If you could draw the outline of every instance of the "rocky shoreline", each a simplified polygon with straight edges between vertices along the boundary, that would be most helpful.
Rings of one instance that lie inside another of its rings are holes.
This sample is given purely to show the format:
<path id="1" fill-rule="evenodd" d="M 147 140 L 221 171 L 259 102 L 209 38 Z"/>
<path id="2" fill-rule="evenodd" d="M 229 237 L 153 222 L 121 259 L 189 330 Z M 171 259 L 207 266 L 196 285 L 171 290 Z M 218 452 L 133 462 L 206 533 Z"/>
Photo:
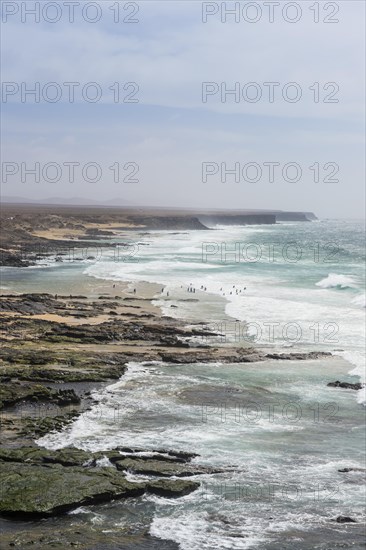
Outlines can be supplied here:
<path id="1" fill-rule="evenodd" d="M 96 453 L 90 453 L 74 448 L 68 448 L 58 451 L 52 451 L 31 447 L 22 447 L 15 449 L 0 448 L 0 459 L 2 463 L 0 512 L 3 516 L 27 520 L 53 516 L 66 513 L 78 507 L 107 502 L 114 500 L 141 496 L 146 492 L 169 498 L 184 496 L 197 489 L 200 483 L 177 478 L 217 472 L 210 468 L 199 467 L 188 464 L 194 454 L 162 450 L 152 451 L 148 457 L 134 449 L 118 449 Z M 152 480 L 132 483 L 125 478 L 126 471 L 157 477 Z"/>
<path id="2" fill-rule="evenodd" d="M 129 244 L 129 233 L 133 231 L 142 235 L 149 231 L 163 230 L 168 231 L 207 230 L 217 224 L 232 225 L 273 224 L 283 219 L 296 221 L 309 222 L 317 217 L 312 213 L 304 212 L 261 211 L 214 211 L 210 213 L 192 210 L 120 208 L 116 209 L 99 207 L 68 207 L 57 205 L 49 206 L 6 203 L 2 205 L 1 224 L 0 265 L 10 267 L 27 267 L 36 265 L 38 261 L 53 257 L 60 262 L 92 258 L 97 249 L 109 248 L 118 249 Z M 110 242 L 111 238 L 119 238 L 121 231 L 125 234 L 127 242 Z M 35 226 L 34 219 L 38 220 Z"/>
<path id="3" fill-rule="evenodd" d="M 47 294 L 2 295 L 1 305 L 0 394 L 2 446 L 0 452 L 2 471 L 1 484 L 8 494 L 0 504 L 0 514 L 7 516 L 57 515 L 79 505 L 127 497 L 150 491 L 167 496 L 179 496 L 197 488 L 200 483 L 174 479 L 208 472 L 197 466 L 188 468 L 181 465 L 193 457 L 174 451 L 157 451 L 147 458 L 138 455 L 145 450 L 129 449 L 131 457 L 118 450 L 92 455 L 75 449 L 52 451 L 39 450 L 32 440 L 52 431 L 59 430 L 89 409 L 93 402 L 87 389 L 110 383 L 123 375 L 129 361 L 162 361 L 174 364 L 202 362 L 244 363 L 269 359 L 290 360 L 314 359 L 330 355 L 323 352 L 278 354 L 266 354 L 251 347 L 209 346 L 197 343 L 197 336 L 204 338 L 213 334 L 197 325 L 188 329 L 182 321 L 152 313 L 148 308 L 149 302 L 134 296 L 133 305 L 128 297 L 94 300 L 79 296 L 57 297 Z M 80 487 L 88 491 L 79 493 L 75 484 L 75 496 L 69 495 L 71 501 L 63 502 L 61 490 L 54 490 L 52 499 L 45 502 L 30 497 L 35 491 L 30 479 L 55 487 L 62 481 L 80 478 Z M 159 482 L 131 487 L 124 477 L 126 470 L 138 474 L 159 475 Z M 105 456 L 117 471 L 102 474 L 95 467 L 96 461 Z M 84 479 L 90 479 L 96 493 L 90 492 Z M 81 318 L 85 321 L 93 320 L 94 324 L 73 324 Z M 70 459 L 65 463 L 65 453 Z"/>
<path id="4" fill-rule="evenodd" d="M 147 362 L 160 361 L 173 366 L 188 363 L 238 363 L 243 364 L 271 360 L 313 360 L 327 358 L 332 354 L 321 352 L 268 353 L 250 346 L 238 346 L 222 343 L 212 345 L 212 338 L 220 336 L 199 322 L 188 325 L 179 319 L 163 315 L 151 303 L 152 297 L 140 292 L 120 295 L 109 286 L 109 292 L 96 295 L 57 295 L 46 293 L 2 294 L 0 304 L 0 383 L 1 444 L 0 449 L 0 512 L 6 527 L 2 540 L 3 548 L 21 548 L 34 544 L 40 549 L 52 547 L 89 549 L 94 548 L 147 548 L 174 549 L 177 545 L 158 541 L 145 530 L 120 532 L 107 534 L 96 526 L 91 530 L 80 517 L 67 515 L 76 508 L 86 507 L 153 494 L 166 498 L 178 498 L 200 489 L 200 475 L 220 472 L 200 465 L 198 455 L 173 449 L 115 448 L 94 453 L 72 448 L 51 451 L 37 446 L 35 440 L 49 433 L 62 430 L 79 416 L 88 412 L 94 403 L 91 392 L 119 380 L 127 370 L 129 361 Z M 14 520 L 32 522 L 16 534 L 9 526 Z M 332 381 L 327 385 L 343 389 L 359 389 L 359 385 Z M 54 532 L 46 523 L 41 526 L 33 522 L 62 520 L 61 528 Z M 17 253 L 10 250 L 11 265 Z M 96 237 L 95 232 L 87 228 L 89 236 Z M 28 231 L 23 227 L 20 242 Z"/>
<path id="5" fill-rule="evenodd" d="M 2 446 L 0 450 L 2 498 L 0 505 L 0 513 L 5 516 L 18 517 L 50 516 L 65 512 L 77 506 L 140 495 L 147 491 L 166 496 L 176 497 L 197 489 L 200 483 L 175 479 L 209 472 L 206 468 L 186 466 L 193 456 L 172 450 L 156 450 L 149 456 L 140 456 L 147 450 L 141 449 L 116 450 L 99 453 L 88 453 L 75 449 L 65 449 L 58 451 L 46 451 L 35 446 L 33 439 L 55 430 L 59 430 L 90 408 L 92 401 L 86 388 L 109 383 L 120 378 L 126 370 L 128 361 L 162 361 L 174 364 L 202 362 L 242 363 L 263 361 L 267 359 L 288 360 L 304 360 L 328 357 L 330 353 L 318 352 L 276 354 L 263 352 L 250 347 L 210 346 L 197 344 L 197 336 L 214 335 L 198 326 L 187 328 L 182 321 L 147 312 L 146 300 L 135 297 L 133 302 L 145 305 L 132 306 L 130 298 L 91 300 L 81 296 L 53 296 L 49 294 L 34 294 L 12 295 L 3 295 L 1 305 L 0 394 Z M 125 471 L 143 475 L 159 476 L 159 481 L 133 485 L 125 480 Z M 52 487 L 52 498 L 43 499 L 44 491 L 35 500 L 33 479 L 38 480 L 39 487 Z M 60 488 L 63 483 L 74 488 L 65 501 Z M 94 320 L 94 324 L 73 324 L 82 316 Z M 95 466 L 103 457 L 107 459 L 108 470 Z M 131 306 L 138 309 L 131 318 Z M 57 315 L 57 321 L 45 317 Z"/>

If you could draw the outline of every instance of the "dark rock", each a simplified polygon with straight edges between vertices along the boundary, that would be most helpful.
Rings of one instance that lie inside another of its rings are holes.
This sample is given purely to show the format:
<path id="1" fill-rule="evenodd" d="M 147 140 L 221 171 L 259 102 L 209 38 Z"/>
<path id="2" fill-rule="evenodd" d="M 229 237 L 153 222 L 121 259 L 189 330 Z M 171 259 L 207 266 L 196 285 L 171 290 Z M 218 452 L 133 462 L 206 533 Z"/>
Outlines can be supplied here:
<path id="1" fill-rule="evenodd" d="M 56 392 L 56 395 L 55 400 L 58 405 L 62 406 L 72 404 L 80 404 L 81 400 L 79 396 L 77 395 L 73 389 L 67 389 L 63 390 L 61 389 Z"/>
<path id="2" fill-rule="evenodd" d="M 100 526 L 74 518 L 72 522 L 64 521 L 60 522 L 48 521 L 34 522 L 30 527 L 18 525 L 16 530 L 2 532 L 2 550 L 15 547 L 19 550 L 25 550 L 31 548 L 35 550 L 48 550 L 55 548 L 62 550 L 73 548 L 80 550 L 151 550 L 155 549 L 164 550 L 179 550 L 179 546 L 171 541 L 155 538 L 148 534 L 142 525 L 132 533 L 131 528 L 119 526 L 116 530 L 105 530 Z"/>
<path id="3" fill-rule="evenodd" d="M 37 418 L 26 417 L 21 419 L 22 428 L 20 433 L 25 436 L 35 438 L 41 437 L 51 432 L 56 432 L 61 431 L 79 415 L 79 412 L 75 411 L 71 411 L 63 415 L 48 416 Z"/>
<path id="4" fill-rule="evenodd" d="M 15 449 L 0 448 L 0 514 L 12 517 L 30 519 L 61 514 L 80 506 L 105 502 L 116 499 L 141 496 L 145 491 L 167 497 L 179 497 L 190 493 L 199 487 L 200 483 L 183 480 L 169 479 L 137 483 L 131 483 L 127 481 L 124 474 L 118 471 L 118 466 L 121 462 L 126 461 L 125 467 L 131 462 L 136 464 L 144 462 L 138 459 L 122 459 L 118 450 L 90 453 L 72 447 L 54 451 L 38 447 L 23 447 Z M 175 463 L 171 465 L 150 459 L 150 470 L 157 475 L 182 475 L 183 469 L 187 470 L 187 466 Z M 117 467 L 97 467 L 99 458 L 111 458 Z M 196 468 L 194 472 L 190 471 L 186 474 L 205 473 L 209 471 Z"/>
<path id="5" fill-rule="evenodd" d="M 199 454 L 182 451 L 177 451 L 162 449 L 154 449 L 149 451 L 154 454 L 153 460 L 169 460 L 169 456 L 172 461 L 186 463 L 191 461 L 192 459 L 200 456 Z M 114 452 L 116 451 L 124 453 L 141 453 L 147 450 L 139 448 L 121 447 L 123 446 L 119 447 L 110 452 Z M 143 460 L 145 457 L 138 456 L 139 459 Z M 119 455 L 119 459 L 122 459 L 121 455 Z"/>
<path id="6" fill-rule="evenodd" d="M 160 452 L 165 452 L 169 455 L 173 457 L 181 459 L 186 462 L 190 462 L 192 458 L 196 458 L 200 456 L 199 454 L 190 452 L 167 450 L 169 451 L 157 451 Z"/>
<path id="7" fill-rule="evenodd" d="M 169 335 L 165 336 L 161 336 L 160 339 L 159 345 L 166 347 L 172 347 L 189 348 L 189 344 L 184 342 L 181 342 L 176 336 L 172 336 Z"/>
<path id="8" fill-rule="evenodd" d="M 240 363 L 257 362 L 265 359 L 260 354 L 251 348 L 237 348 L 233 350 L 229 350 L 224 348 L 204 348 L 200 347 L 193 350 L 187 351 L 183 353 L 178 353 L 159 350 L 159 355 L 163 361 L 176 364 L 182 364 L 202 362 L 214 362 L 221 361 L 227 363 Z"/>
<path id="9" fill-rule="evenodd" d="M 40 384 L 22 384 L 18 382 L 9 382 L 2 385 L 0 389 L 0 408 L 6 406 L 11 406 L 21 402 L 44 402 L 53 403 L 62 406 L 72 404 L 79 404 L 81 400 L 76 394 L 73 389 L 58 390 L 54 390 Z"/>
<path id="10" fill-rule="evenodd" d="M 345 516 L 339 516 L 336 518 L 336 522 L 339 523 L 356 523 L 356 520 L 352 519 L 351 517 Z"/>
<path id="11" fill-rule="evenodd" d="M 169 480 L 168 482 L 165 480 L 158 480 L 156 481 L 148 482 L 146 486 L 147 492 L 159 495 L 165 497 L 178 497 L 183 496 L 189 494 L 194 491 L 200 487 L 200 483 L 186 480 Z"/>
<path id="12" fill-rule="evenodd" d="M 349 467 L 347 468 L 339 469 L 338 472 L 344 473 L 353 472 L 351 471 L 362 472 L 366 472 L 366 468 L 357 468 Z"/>
<path id="13" fill-rule="evenodd" d="M 19 462 L 33 464 L 59 463 L 63 466 L 83 466 L 90 458 L 90 453 L 74 448 L 65 448 L 60 450 L 54 451 L 39 447 L 23 447 L 16 449 L 11 449 L 0 447 L 0 460 L 7 462 Z"/>
<path id="14" fill-rule="evenodd" d="M 282 360 L 313 360 L 321 358 L 330 357 L 333 355 L 329 352 L 314 351 L 312 352 L 295 352 L 284 354 L 286 353 L 269 353 L 264 356 L 269 359 Z"/>
<path id="15" fill-rule="evenodd" d="M 360 383 L 355 383 L 341 382 L 337 380 L 338 381 L 328 383 L 327 386 L 332 387 L 337 387 L 345 389 L 359 390 L 362 389 L 363 385 Z"/>
<path id="16" fill-rule="evenodd" d="M 161 476 L 164 477 L 168 477 L 172 476 L 181 477 L 204 474 L 209 474 L 222 472 L 222 470 L 196 466 L 189 466 L 177 463 L 164 461 L 154 460 L 154 456 L 151 460 L 141 460 L 139 456 L 138 458 L 133 457 L 129 457 L 116 461 L 115 464 L 118 470 L 126 471 L 130 471 L 137 474 Z"/>
<path id="17" fill-rule="evenodd" d="M 49 516 L 61 514 L 80 506 L 105 502 L 115 499 L 140 496 L 145 492 L 145 485 L 129 483 L 122 475 L 108 469 L 96 469 L 90 470 L 78 467 L 63 468 L 60 464 L 52 464 L 40 466 L 22 463 L 6 462 L 1 469 L 0 478 L 1 493 L 0 498 L 0 513 L 4 515 L 31 518 L 39 516 Z"/>

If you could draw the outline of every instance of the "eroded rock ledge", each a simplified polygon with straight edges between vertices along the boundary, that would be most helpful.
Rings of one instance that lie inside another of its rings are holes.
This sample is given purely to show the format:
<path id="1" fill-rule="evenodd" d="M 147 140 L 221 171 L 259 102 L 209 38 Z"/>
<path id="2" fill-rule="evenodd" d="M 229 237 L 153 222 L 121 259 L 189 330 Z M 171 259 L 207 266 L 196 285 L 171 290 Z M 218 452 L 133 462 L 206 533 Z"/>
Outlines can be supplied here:
<path id="1" fill-rule="evenodd" d="M 147 492 L 170 498 L 178 497 L 189 494 L 200 486 L 200 482 L 175 478 L 214 473 L 220 471 L 189 464 L 196 454 L 177 452 L 168 450 L 146 451 L 139 449 L 117 449 L 94 453 L 72 448 L 53 451 L 35 447 L 23 447 L 15 449 L 0 448 L 0 515 L 28 519 L 52 516 L 62 514 L 78 507 L 132 497 L 138 497 Z M 144 475 L 144 480 L 140 482 L 129 482 L 126 477 L 127 472 Z M 151 478 L 146 481 L 147 474 Z"/>

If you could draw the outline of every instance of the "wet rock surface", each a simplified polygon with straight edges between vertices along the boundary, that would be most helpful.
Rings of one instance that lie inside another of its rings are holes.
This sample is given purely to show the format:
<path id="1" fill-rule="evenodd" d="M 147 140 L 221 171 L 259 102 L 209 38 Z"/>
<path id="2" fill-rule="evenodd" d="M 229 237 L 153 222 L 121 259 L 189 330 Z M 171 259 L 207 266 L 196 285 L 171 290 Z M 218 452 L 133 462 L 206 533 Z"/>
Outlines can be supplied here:
<path id="1" fill-rule="evenodd" d="M 38 402 L 47 402 L 59 405 L 80 404 L 80 399 L 73 389 L 61 389 L 57 390 L 49 388 L 39 384 L 22 384 L 18 382 L 5 381 L 0 388 L 0 407 L 13 405 L 21 401 Z"/>
<path id="2" fill-rule="evenodd" d="M 123 471 L 129 471 L 138 474 L 168 477 L 170 476 L 183 477 L 204 474 L 209 474 L 222 472 L 223 470 L 219 469 L 196 467 L 198 466 L 189 466 L 175 463 L 173 460 L 167 461 L 166 460 L 160 461 L 153 458 L 148 460 L 143 460 L 139 458 L 130 457 L 115 461 L 116 469 Z"/>
<path id="3" fill-rule="evenodd" d="M 39 516 L 51 516 L 67 512 L 79 506 L 111 501 L 115 498 L 124 498 L 143 495 L 145 487 L 127 482 L 125 478 L 107 470 L 91 471 L 85 468 L 75 467 L 65 468 L 58 464 L 52 464 L 39 466 L 30 464 L 6 462 L 1 471 L 0 478 L 1 486 L 0 513 L 4 515 L 22 517 L 30 519 Z"/>
<path id="4" fill-rule="evenodd" d="M 310 352 L 303 352 L 281 353 L 274 353 L 266 354 L 265 357 L 269 359 L 282 360 L 313 360 L 330 357 L 333 355 L 329 352 L 315 351 Z"/>
<path id="5" fill-rule="evenodd" d="M 92 525 L 80 519 L 77 524 L 73 521 L 63 516 L 63 523 L 62 527 L 51 519 L 48 524 L 43 520 L 39 524 L 35 523 L 31 532 L 23 528 L 18 528 L 16 533 L 2 532 L 2 550 L 7 550 L 31 548 L 39 550 L 48 550 L 54 548 L 61 550 L 69 549 L 88 550 L 179 550 L 179 545 L 171 541 L 166 541 L 150 536 L 147 528 L 135 530 L 119 526 L 104 533 L 97 525 Z"/>
<path id="6" fill-rule="evenodd" d="M 140 496 L 147 492 L 167 497 L 179 497 L 190 493 L 199 487 L 200 483 L 187 480 L 163 479 L 130 483 L 126 478 L 124 472 L 130 470 L 143 474 L 150 474 L 160 477 L 178 477 L 208 473 L 209 469 L 197 467 L 188 467 L 176 461 L 171 456 L 170 463 L 149 458 L 145 460 L 126 458 L 118 450 L 94 453 L 90 453 L 74 448 L 69 448 L 53 451 L 35 447 L 23 447 L 15 449 L 0 448 L 0 512 L 3 516 L 30 519 L 38 517 L 47 517 L 65 513 L 75 508 L 113 500 Z M 110 466 L 100 466 L 100 459 L 111 458 Z"/>

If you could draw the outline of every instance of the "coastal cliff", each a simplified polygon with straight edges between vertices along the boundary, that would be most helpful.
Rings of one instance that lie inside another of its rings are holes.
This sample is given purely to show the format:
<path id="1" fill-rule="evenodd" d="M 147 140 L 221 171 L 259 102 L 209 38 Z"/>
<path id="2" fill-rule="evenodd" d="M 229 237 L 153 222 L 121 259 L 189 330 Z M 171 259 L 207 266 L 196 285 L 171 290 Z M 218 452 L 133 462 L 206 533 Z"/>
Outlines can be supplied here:
<path id="1" fill-rule="evenodd" d="M 200 215 L 199 218 L 205 225 L 211 227 L 217 225 L 253 225 L 272 224 L 276 224 L 276 216 L 272 214 L 246 214 L 240 215 L 220 214 L 218 215 Z"/>
<path id="2" fill-rule="evenodd" d="M 309 222 L 318 218 L 311 212 L 300 212 L 245 210 L 218 210 L 205 211 L 193 209 L 143 208 L 71 207 L 55 205 L 8 204 L 4 203 L 1 212 L 1 227 L 2 235 L 0 249 L 0 266 L 26 267 L 34 264 L 44 256 L 61 256 L 68 253 L 71 244 L 73 249 L 82 249 L 85 245 L 112 246 L 110 238 L 121 238 L 121 232 L 128 236 L 131 231 L 185 231 L 214 229 L 218 225 L 268 225 L 283 221 Z"/>
<path id="3" fill-rule="evenodd" d="M 208 228 L 196 217 L 184 215 L 185 216 L 130 216 L 129 219 L 136 225 L 151 230 L 204 230 Z M 136 227 L 132 227 L 134 230 Z"/>
<path id="4" fill-rule="evenodd" d="M 313 212 L 279 212 L 277 213 L 276 214 L 276 220 L 279 221 L 297 221 L 308 222 L 313 221 L 318 219 Z"/>

